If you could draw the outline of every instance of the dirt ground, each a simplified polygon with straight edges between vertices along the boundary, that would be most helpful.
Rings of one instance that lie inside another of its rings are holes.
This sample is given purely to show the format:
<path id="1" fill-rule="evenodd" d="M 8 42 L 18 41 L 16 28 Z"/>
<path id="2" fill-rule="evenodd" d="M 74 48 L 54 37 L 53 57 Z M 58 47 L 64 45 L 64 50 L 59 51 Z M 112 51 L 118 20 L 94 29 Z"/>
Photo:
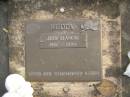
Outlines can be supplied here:
<path id="1" fill-rule="evenodd" d="M 5 29 L 2 29 L 7 27 L 7 4 L 0 1 L 0 96 L 2 96 L 2 95 L 6 90 L 5 91 L 4 81 L 6 77 L 8 74 L 8 70 L 9 62 L 8 64 L 9 60 L 8 61 L 9 57 L 7 56 L 9 56 L 8 41 L 8 37 L 7 37 L 8 35 L 5 31 Z"/>

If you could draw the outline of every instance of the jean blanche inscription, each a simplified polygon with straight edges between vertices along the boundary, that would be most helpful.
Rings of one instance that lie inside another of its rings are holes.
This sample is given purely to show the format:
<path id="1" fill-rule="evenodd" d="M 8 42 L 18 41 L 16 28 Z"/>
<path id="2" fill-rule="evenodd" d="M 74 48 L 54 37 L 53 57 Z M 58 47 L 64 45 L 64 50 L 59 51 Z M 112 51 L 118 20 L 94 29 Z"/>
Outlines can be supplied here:
<path id="1" fill-rule="evenodd" d="M 55 31 L 57 32 L 46 33 L 42 33 L 40 36 L 40 48 L 64 48 L 79 47 L 85 47 L 89 46 L 87 44 L 87 33 L 82 33 L 78 32 L 80 33 L 75 33 L 71 31 L 72 32 L 66 31 Z"/>
<path id="2" fill-rule="evenodd" d="M 52 31 L 45 33 L 47 32 L 42 32 L 40 36 L 40 48 L 68 48 L 85 47 L 89 46 L 87 44 L 87 32 L 80 30 L 82 31 L 75 31 L 75 29 L 78 29 L 78 26 L 70 23 L 59 24 L 55 23 L 57 24 L 51 24 L 49 25 L 51 30 Z"/>
<path id="3" fill-rule="evenodd" d="M 35 81 L 96 81 L 101 79 L 101 35 L 99 27 L 100 25 L 98 20 L 88 20 L 84 19 L 74 20 L 69 20 L 65 19 L 67 20 L 58 20 L 38 21 L 31 21 L 27 23 L 25 31 L 26 31 L 26 41 L 25 45 L 26 53 L 25 52 L 26 58 L 26 73 L 27 79 Z"/>

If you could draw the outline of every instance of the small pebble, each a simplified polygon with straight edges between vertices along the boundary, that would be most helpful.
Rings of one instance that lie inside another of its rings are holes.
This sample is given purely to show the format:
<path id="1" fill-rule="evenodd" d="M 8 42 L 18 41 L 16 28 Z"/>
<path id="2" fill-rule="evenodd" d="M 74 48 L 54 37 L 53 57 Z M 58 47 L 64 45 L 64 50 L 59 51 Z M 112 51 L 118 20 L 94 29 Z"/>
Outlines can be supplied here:
<path id="1" fill-rule="evenodd" d="M 60 8 L 60 12 L 62 12 L 62 13 L 66 10 L 63 8 L 64 7 Z"/>

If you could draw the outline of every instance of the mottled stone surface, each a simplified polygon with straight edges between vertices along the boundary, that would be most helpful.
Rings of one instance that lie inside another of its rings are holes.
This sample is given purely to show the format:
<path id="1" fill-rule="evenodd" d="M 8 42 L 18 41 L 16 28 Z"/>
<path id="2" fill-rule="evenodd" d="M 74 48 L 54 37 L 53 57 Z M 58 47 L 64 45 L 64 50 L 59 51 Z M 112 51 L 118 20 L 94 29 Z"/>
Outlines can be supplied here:
<path id="1" fill-rule="evenodd" d="M 108 85 L 110 86 L 105 85 L 100 90 L 100 94 L 97 90 L 96 91 L 95 84 L 103 82 L 99 82 L 95 83 L 91 82 L 87 83 L 87 82 L 82 83 L 82 82 L 79 83 L 75 82 L 71 83 L 71 82 L 60 83 L 56 82 L 48 83 L 50 82 L 32 82 L 33 86 L 35 90 L 34 95 L 34 97 L 67 97 L 104 97 L 103 93 L 107 94 L 104 96 L 108 97 L 110 94 L 114 94 L 110 97 L 121 97 L 121 74 L 120 70 L 121 66 L 121 30 L 120 32 L 121 28 L 120 18 L 118 7 L 118 2 L 114 7 L 115 2 L 113 5 L 109 6 L 109 1 L 106 10 L 105 9 L 102 3 L 98 2 L 98 3 L 91 4 L 83 3 L 85 4 L 78 2 L 73 2 L 69 0 L 64 0 L 60 2 L 55 2 L 54 4 L 54 0 L 48 0 L 42 1 L 44 0 L 11 0 L 9 3 L 10 7 L 9 16 L 9 32 L 10 32 L 9 36 L 10 44 L 9 43 L 10 49 L 10 71 L 13 73 L 17 73 L 21 74 L 25 77 L 25 34 L 24 29 L 26 22 L 32 19 L 37 20 L 45 20 L 59 18 L 63 19 L 66 18 L 83 18 L 90 19 L 99 18 L 101 23 L 102 43 L 102 65 L 103 79 L 107 79 L 113 83 Z M 115 87 L 114 90 L 117 93 L 113 93 L 113 91 L 108 91 L 107 88 L 109 87 Z M 60 10 L 61 6 L 65 8 L 65 12 L 61 14 Z M 101 11 L 101 10 L 106 11 L 110 13 L 109 15 Z M 113 6 L 113 11 L 111 10 L 111 6 Z"/>

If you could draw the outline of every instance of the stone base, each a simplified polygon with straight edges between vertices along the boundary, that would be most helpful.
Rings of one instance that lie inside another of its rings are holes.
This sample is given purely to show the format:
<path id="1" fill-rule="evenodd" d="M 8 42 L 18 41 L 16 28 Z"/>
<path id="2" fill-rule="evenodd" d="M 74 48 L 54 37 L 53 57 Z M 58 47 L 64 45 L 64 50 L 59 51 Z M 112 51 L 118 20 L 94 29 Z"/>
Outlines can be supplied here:
<path id="1" fill-rule="evenodd" d="M 9 3 L 10 10 L 9 11 L 9 29 L 10 35 L 9 33 L 10 45 L 10 69 L 11 73 L 17 73 L 22 75 L 25 76 L 25 39 L 25 34 L 24 29 L 26 22 L 33 19 L 34 20 L 46 20 L 58 18 L 62 19 L 69 18 L 81 18 L 92 19 L 99 18 L 101 22 L 102 44 L 102 70 L 103 80 L 100 82 L 92 83 L 94 82 L 79 82 L 81 83 L 75 82 L 51 82 L 53 83 L 45 82 L 32 82 L 35 91 L 34 93 L 34 97 L 88 97 L 120 97 L 122 96 L 122 92 L 121 87 L 122 81 L 121 79 L 122 75 L 120 71 L 121 69 L 121 27 L 120 16 L 118 7 L 120 3 L 120 2 L 105 1 L 89 3 L 90 2 L 78 2 L 83 0 L 73 0 L 76 2 L 73 2 L 69 0 L 60 0 L 62 1 L 56 0 L 11 0 Z M 65 11 L 64 13 L 60 12 L 60 7 L 64 7 Z"/>

